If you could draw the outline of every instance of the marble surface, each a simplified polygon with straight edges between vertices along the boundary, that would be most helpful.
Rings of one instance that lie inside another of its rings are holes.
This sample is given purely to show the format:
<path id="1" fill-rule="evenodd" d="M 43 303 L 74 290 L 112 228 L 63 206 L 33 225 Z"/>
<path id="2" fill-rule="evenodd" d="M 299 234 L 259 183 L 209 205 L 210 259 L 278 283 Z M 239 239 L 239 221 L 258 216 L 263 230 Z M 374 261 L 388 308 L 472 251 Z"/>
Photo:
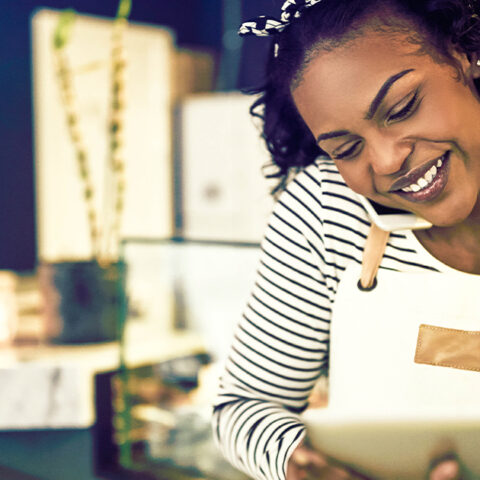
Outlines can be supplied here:
<path id="1" fill-rule="evenodd" d="M 85 426 L 93 421 L 92 414 L 88 399 L 93 397 L 93 391 L 87 374 L 79 369 L 69 367 L 42 365 L 25 365 L 19 364 L 16 368 L 0 369 L 0 383 L 2 391 L 0 395 L 0 425 L 2 429 L 68 428 Z"/>
<path id="2" fill-rule="evenodd" d="M 5 347 L 0 349 L 0 430 L 44 429 L 53 428 L 89 428 L 95 421 L 95 402 L 94 381 L 96 373 L 118 370 L 120 357 L 119 345 L 115 343 L 102 344 L 71 346 L 60 345 L 56 346 Z M 134 367 L 156 363 L 176 357 L 204 351 L 201 339 L 196 335 L 185 333 L 150 333 L 144 331 L 141 342 L 137 332 L 137 341 L 129 343 L 125 353 L 127 366 Z"/>

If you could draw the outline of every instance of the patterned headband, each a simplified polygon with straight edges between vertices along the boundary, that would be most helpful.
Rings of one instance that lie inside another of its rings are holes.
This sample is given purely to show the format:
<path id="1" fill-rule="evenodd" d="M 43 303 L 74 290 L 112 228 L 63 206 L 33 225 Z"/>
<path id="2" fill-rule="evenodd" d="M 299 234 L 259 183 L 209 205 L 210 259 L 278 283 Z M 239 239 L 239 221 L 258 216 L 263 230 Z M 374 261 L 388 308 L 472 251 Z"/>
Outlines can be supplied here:
<path id="1" fill-rule="evenodd" d="M 238 33 L 242 36 L 248 36 L 250 35 L 263 37 L 272 36 L 283 31 L 291 23 L 292 19 L 301 17 L 304 10 L 320 2 L 322 0 L 286 0 L 282 7 L 282 12 L 280 20 L 266 16 L 260 16 L 257 18 L 246 22 L 241 25 Z"/>

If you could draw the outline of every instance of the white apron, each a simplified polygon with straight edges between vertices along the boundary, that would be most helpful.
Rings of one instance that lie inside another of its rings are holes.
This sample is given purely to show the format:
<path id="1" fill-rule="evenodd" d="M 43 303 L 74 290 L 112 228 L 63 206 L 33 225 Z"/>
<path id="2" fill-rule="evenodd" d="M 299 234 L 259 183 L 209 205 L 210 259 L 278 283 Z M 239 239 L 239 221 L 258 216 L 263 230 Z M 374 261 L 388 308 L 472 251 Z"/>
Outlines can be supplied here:
<path id="1" fill-rule="evenodd" d="M 307 411 L 304 416 L 312 443 L 322 451 L 381 479 L 424 479 L 431 457 L 448 450 L 455 450 L 467 466 L 480 477 L 480 276 L 453 271 L 449 273 L 399 273 L 381 269 L 376 275 L 377 285 L 372 291 L 362 291 L 357 286 L 361 273 L 361 266 L 351 265 L 344 273 L 336 296 L 331 327 L 329 386 L 329 407 Z"/>

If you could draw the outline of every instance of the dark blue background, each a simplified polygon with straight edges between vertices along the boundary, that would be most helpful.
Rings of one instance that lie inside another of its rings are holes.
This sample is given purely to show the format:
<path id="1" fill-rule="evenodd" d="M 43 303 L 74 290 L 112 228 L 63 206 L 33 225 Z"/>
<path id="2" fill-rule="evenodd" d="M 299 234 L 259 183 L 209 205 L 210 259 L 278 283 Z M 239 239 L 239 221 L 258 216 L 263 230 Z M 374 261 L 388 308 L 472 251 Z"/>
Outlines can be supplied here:
<path id="1" fill-rule="evenodd" d="M 79 12 L 111 17 L 115 16 L 118 0 L 1 0 L 0 19 L 0 269 L 29 270 L 34 268 L 36 261 L 34 172 L 32 122 L 30 17 L 35 10 L 42 7 L 58 8 L 73 8 Z M 222 49 L 222 0 L 134 0 L 130 20 L 169 26 L 176 31 L 178 46 L 198 46 L 207 47 L 221 59 Z M 253 38 L 244 41 L 241 53 L 240 70 L 237 79 L 229 85 L 223 85 L 224 88 L 239 88 L 250 87 L 261 82 L 262 63 L 268 44 L 266 40 Z M 278 5 L 283 2 L 275 0 L 243 0 L 241 16 L 246 19 L 262 14 L 278 14 Z"/>

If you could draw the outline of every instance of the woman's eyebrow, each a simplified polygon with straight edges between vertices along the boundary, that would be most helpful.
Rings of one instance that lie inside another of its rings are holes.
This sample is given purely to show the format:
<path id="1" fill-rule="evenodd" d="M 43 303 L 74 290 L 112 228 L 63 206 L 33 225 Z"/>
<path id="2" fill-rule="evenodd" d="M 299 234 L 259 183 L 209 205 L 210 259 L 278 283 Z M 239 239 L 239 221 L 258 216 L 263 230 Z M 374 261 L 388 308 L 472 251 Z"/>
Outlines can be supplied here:
<path id="1" fill-rule="evenodd" d="M 346 130 L 336 130 L 338 131 L 334 131 L 326 133 L 320 134 L 317 138 L 317 143 L 321 142 L 320 141 L 340 136 L 343 136 L 349 134 L 350 132 Z"/>
<path id="2" fill-rule="evenodd" d="M 378 108 L 394 83 L 407 74 L 415 70 L 416 69 L 406 69 L 389 77 L 384 83 L 369 106 L 368 112 L 365 115 L 364 120 L 371 120 L 375 114 Z M 341 136 L 348 135 L 350 132 L 346 130 L 339 130 L 321 134 L 317 138 L 317 143 L 321 142 L 320 141 Z"/>
<path id="3" fill-rule="evenodd" d="M 393 84 L 405 75 L 415 70 L 413 69 L 407 69 L 393 75 L 387 79 L 378 92 L 371 104 L 364 118 L 366 120 L 371 120 L 375 114 L 378 108 L 392 86 Z"/>

